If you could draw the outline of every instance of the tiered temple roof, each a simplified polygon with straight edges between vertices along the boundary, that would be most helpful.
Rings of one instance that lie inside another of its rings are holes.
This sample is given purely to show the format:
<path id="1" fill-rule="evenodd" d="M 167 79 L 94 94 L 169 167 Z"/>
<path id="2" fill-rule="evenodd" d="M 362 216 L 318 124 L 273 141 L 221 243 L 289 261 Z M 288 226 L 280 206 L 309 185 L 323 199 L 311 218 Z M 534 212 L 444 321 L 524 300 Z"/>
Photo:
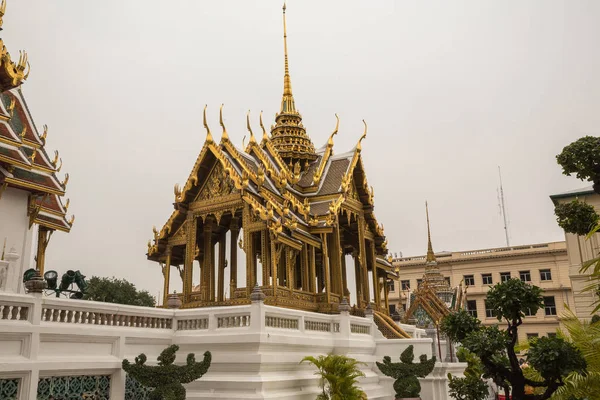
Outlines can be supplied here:
<path id="1" fill-rule="evenodd" d="M 75 217 L 67 219 L 66 215 L 69 207 L 69 200 L 63 203 L 62 198 L 65 194 L 66 187 L 69 177 L 67 173 L 62 181 L 57 176 L 63 166 L 57 150 L 51 158 L 45 149 L 48 129 L 46 125 L 41 135 L 35 124 L 20 87 L 29 74 L 25 70 L 28 65 L 26 54 L 22 52 L 18 64 L 13 63 L 8 52 L 0 39 L 2 50 L 0 57 L 0 196 L 9 187 L 26 191 L 30 193 L 28 209 L 30 227 L 34 224 L 40 225 L 37 262 L 39 268 L 43 273 L 43 261 L 45 249 L 49 239 L 48 235 L 57 230 L 69 232 Z M 7 3 L 3 0 L 0 6 L 0 28 Z"/>

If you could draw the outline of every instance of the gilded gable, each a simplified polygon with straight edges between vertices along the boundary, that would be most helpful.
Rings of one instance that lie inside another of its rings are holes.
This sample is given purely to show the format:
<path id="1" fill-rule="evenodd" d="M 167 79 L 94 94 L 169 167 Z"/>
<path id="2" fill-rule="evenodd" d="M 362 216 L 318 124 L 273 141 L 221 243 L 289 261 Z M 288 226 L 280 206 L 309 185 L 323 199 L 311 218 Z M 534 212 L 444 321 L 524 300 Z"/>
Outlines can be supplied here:
<path id="1" fill-rule="evenodd" d="M 210 173 L 196 199 L 197 200 L 206 200 L 227 195 L 235 192 L 236 190 L 233 182 L 230 178 L 220 162 L 217 162 Z"/>

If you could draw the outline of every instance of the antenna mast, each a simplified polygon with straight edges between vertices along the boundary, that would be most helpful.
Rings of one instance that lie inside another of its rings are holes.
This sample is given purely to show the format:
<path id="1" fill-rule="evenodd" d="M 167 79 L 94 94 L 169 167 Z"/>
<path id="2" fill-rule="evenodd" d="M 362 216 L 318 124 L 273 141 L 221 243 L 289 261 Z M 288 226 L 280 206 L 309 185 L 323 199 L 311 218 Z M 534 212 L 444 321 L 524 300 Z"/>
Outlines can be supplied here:
<path id="1" fill-rule="evenodd" d="M 503 217 L 504 226 L 506 242 L 506 246 L 508 247 L 510 246 L 509 239 L 508 226 L 506 210 L 505 205 L 505 201 L 504 197 L 502 181 L 501 172 L 500 166 L 498 166 L 499 177 L 500 183 L 500 197 L 501 213 Z"/>

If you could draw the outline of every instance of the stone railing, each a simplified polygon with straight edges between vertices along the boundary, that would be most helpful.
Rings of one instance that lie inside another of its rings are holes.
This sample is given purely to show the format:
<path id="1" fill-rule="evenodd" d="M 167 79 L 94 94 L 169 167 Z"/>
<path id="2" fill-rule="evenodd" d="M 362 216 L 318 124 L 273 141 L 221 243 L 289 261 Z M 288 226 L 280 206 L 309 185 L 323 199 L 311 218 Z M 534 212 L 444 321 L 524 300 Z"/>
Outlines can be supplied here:
<path id="1" fill-rule="evenodd" d="M 212 334 L 216 331 L 226 330 L 239 333 L 238 329 L 256 332 L 267 330 L 284 330 L 315 335 L 341 335 L 350 334 L 373 335 L 372 318 L 353 316 L 347 313 L 335 314 L 326 314 L 268 306 L 261 302 L 239 306 L 173 310 L 169 309 L 141 307 L 99 302 L 4 293 L 0 292 L 0 323 L 20 321 L 26 323 L 44 326 L 91 326 L 106 329 L 133 328 L 145 330 L 181 331 L 184 335 Z"/>
<path id="2" fill-rule="evenodd" d="M 0 321 L 29 321 L 31 310 L 33 307 L 33 298 L 19 295 L 5 294 L 0 299 Z"/>
<path id="3" fill-rule="evenodd" d="M 119 305 L 118 304 L 91 302 L 82 300 L 62 299 L 53 299 L 43 298 L 40 320 L 43 323 L 64 323 L 90 325 L 97 325 L 119 327 L 126 327 L 156 329 L 172 329 L 173 325 L 173 312 L 168 310 Z"/>

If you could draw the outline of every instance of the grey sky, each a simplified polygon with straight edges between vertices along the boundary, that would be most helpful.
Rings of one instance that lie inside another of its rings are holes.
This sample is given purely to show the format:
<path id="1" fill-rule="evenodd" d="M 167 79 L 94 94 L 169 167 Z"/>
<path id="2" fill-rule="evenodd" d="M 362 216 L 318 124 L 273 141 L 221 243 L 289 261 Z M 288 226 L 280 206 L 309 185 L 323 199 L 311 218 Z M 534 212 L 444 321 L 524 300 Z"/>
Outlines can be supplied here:
<path id="1" fill-rule="evenodd" d="M 565 145 L 585 134 L 597 135 L 600 128 L 600 60 L 598 48 L 600 3 L 592 1 L 463 2 L 321 1 L 288 1 L 288 39 L 291 77 L 296 102 L 315 145 L 320 148 L 334 127 L 336 111 L 342 119 L 334 150 L 344 153 L 352 148 L 362 133 L 362 118 L 369 124 L 369 135 L 362 148 L 369 181 L 375 190 L 376 214 L 385 227 L 391 251 L 412 255 L 426 252 L 424 201 L 429 200 L 434 249 L 442 251 L 504 246 L 504 234 L 497 204 L 498 165 L 502 166 L 512 245 L 562 240 L 548 195 L 587 184 L 561 175 L 554 158 Z M 230 138 L 240 146 L 245 132 L 245 113 L 249 108 L 256 131 L 261 108 L 269 125 L 279 105 L 283 84 L 281 1 L 153 1 L 9 0 L 2 37 L 14 58 L 20 49 L 27 50 L 33 71 L 23 89 L 37 125 L 49 124 L 48 151 L 58 150 L 71 177 L 67 192 L 76 221 L 71 234 L 54 234 L 48 250 L 47 269 L 79 269 L 87 275 L 121 276 L 156 294 L 163 284 L 158 266 L 145 260 L 146 244 L 155 225 L 160 228 L 172 211 L 174 183 L 184 184 L 205 139 L 200 110 L 208 103 L 209 123 L 218 139 L 218 106 L 225 102 L 224 115 Z"/>

